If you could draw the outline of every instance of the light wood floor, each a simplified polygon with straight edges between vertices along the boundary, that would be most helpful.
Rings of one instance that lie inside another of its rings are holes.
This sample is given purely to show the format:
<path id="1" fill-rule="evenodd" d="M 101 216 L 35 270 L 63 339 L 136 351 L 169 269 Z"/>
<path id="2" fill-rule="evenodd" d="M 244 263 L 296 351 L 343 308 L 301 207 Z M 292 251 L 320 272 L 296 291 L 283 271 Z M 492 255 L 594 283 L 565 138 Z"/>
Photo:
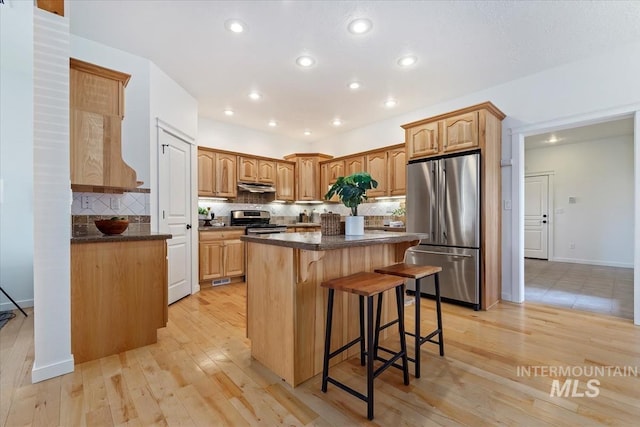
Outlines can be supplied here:
<path id="1" fill-rule="evenodd" d="M 445 358 L 439 358 L 435 344 L 422 347 L 423 377 L 404 387 L 399 369 L 386 370 L 375 382 L 376 402 L 374 422 L 366 421 L 366 405 L 330 384 L 328 394 L 321 393 L 319 376 L 293 389 L 250 358 L 250 343 L 245 337 L 245 284 L 234 284 L 204 290 L 169 307 L 169 326 L 159 331 L 159 343 L 77 366 L 73 373 L 36 384 L 30 384 L 33 355 L 33 315 L 26 319 L 19 314 L 0 331 L 0 425 L 102 426 L 115 425 L 294 425 L 344 426 L 365 424 L 389 426 L 490 425 L 538 426 L 637 425 L 640 415 L 640 378 L 636 376 L 596 376 L 600 383 L 598 397 L 550 397 L 552 376 L 518 376 L 518 366 L 612 366 L 640 368 L 640 329 L 626 319 L 530 304 L 523 306 L 503 303 L 486 313 L 444 304 Z M 334 367 L 331 374 L 364 391 L 364 371 L 354 359 Z M 433 301 L 422 300 L 424 329 L 434 325 Z M 585 391 L 589 377 L 581 376 L 578 391 Z M 407 318 L 412 318 L 413 307 L 407 307 Z"/>

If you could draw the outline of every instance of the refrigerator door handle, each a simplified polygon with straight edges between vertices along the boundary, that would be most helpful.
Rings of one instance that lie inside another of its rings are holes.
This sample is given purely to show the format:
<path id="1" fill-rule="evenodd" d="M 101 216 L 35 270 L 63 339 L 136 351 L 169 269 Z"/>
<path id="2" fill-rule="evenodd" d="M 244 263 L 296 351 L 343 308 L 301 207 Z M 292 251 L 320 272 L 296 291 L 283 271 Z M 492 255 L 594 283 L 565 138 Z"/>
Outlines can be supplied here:
<path id="1" fill-rule="evenodd" d="M 428 251 L 416 249 L 410 249 L 411 252 L 440 255 L 444 255 L 452 257 L 470 258 L 474 257 L 472 255 L 460 254 L 456 254 L 444 252 Z"/>

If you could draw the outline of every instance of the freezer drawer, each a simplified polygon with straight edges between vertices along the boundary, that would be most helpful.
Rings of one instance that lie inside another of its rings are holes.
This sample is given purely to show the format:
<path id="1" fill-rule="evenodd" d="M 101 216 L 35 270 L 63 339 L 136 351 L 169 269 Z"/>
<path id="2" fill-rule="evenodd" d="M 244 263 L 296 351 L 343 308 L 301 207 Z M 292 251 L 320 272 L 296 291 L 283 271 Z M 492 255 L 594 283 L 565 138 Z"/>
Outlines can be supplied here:
<path id="1" fill-rule="evenodd" d="M 479 249 L 456 248 L 424 245 L 420 245 L 407 250 L 405 257 L 405 262 L 423 265 L 433 265 L 442 267 L 442 271 L 439 276 L 441 293 L 441 297 L 474 305 L 475 310 L 479 308 L 480 301 L 479 282 Z M 421 281 L 421 294 L 435 295 L 434 277 L 430 276 Z M 415 281 L 411 278 L 407 283 L 407 289 L 415 292 Z"/>

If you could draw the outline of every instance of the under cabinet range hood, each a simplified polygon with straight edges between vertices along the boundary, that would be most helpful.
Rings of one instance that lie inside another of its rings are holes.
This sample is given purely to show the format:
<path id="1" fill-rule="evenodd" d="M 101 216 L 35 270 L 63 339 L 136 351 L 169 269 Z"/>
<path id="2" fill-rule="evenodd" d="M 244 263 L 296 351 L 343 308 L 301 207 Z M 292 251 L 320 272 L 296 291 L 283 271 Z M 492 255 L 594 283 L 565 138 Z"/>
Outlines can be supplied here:
<path id="1" fill-rule="evenodd" d="M 252 183 L 248 183 L 238 182 L 238 189 L 241 191 L 245 191 L 253 193 L 274 193 L 277 191 L 274 187 L 267 184 Z"/>

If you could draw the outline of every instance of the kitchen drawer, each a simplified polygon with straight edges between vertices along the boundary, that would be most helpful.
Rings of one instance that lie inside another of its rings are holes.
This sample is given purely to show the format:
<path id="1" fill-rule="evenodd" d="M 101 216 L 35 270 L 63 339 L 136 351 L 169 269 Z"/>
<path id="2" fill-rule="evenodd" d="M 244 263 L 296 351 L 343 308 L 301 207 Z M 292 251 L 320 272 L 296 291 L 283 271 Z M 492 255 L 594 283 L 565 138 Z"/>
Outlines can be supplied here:
<path id="1" fill-rule="evenodd" d="M 246 234 L 244 230 L 225 230 L 223 231 L 199 231 L 199 241 L 210 241 L 231 239 L 238 238 Z"/>

